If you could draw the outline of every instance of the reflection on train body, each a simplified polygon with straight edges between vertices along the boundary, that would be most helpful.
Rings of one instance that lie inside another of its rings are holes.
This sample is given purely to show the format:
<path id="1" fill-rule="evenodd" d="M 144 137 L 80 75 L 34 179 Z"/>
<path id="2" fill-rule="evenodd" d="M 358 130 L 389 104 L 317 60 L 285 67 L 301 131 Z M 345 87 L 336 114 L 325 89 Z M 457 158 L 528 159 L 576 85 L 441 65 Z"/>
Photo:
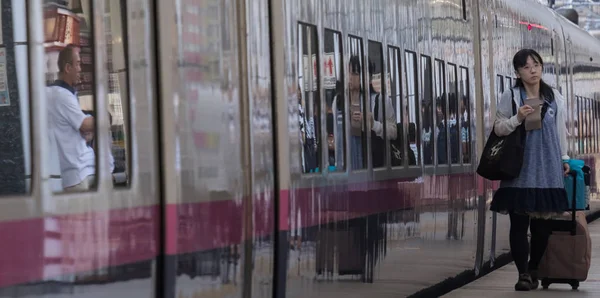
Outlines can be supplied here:
<path id="1" fill-rule="evenodd" d="M 5 297 L 326 297 L 408 296 L 466 271 L 480 272 L 508 250 L 508 219 L 490 212 L 488 204 L 497 185 L 475 175 L 478 156 L 491 129 L 497 99 L 516 82 L 509 61 L 517 48 L 535 48 L 545 60 L 544 80 L 562 92 L 569 106 L 568 124 L 570 153 L 592 166 L 591 211 L 599 211 L 597 183 L 600 121 L 600 70 L 599 41 L 534 0 L 500 0 L 486 1 L 298 0 L 292 1 L 236 0 L 4 0 L 0 14 L 0 234 L 0 296 Z M 62 159 L 74 148 L 60 138 L 66 131 L 80 145 L 73 163 L 86 166 L 73 184 Z M 80 123 L 65 125 L 59 100 L 68 100 Z M 66 97 L 53 96 L 52 90 L 70 91 Z"/>

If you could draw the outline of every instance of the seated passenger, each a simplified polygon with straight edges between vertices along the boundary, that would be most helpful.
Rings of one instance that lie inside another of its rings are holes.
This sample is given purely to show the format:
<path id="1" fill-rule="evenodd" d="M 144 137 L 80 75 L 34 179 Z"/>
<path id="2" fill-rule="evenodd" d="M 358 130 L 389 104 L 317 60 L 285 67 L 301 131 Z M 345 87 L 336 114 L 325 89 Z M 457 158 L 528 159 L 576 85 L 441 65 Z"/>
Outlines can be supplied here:
<path id="1" fill-rule="evenodd" d="M 531 106 L 523 104 L 526 98 L 543 98 L 542 115 L 542 129 L 527 131 L 522 169 L 518 177 L 512 180 L 501 181 L 500 187 L 493 197 L 490 210 L 510 215 L 510 247 L 512 256 L 519 273 L 518 281 L 515 286 L 516 291 L 528 291 L 538 287 L 537 270 L 547 245 L 550 233 L 546 220 L 553 215 L 561 213 L 568 209 L 567 194 L 564 187 L 564 177 L 569 171 L 567 149 L 566 128 L 565 121 L 567 113 L 564 99 L 558 91 L 554 90 L 541 79 L 543 71 L 543 60 L 535 50 L 525 49 L 516 53 L 513 59 L 513 66 L 518 77 L 514 89 L 514 98 L 509 90 L 503 93 L 497 108 L 494 132 L 500 136 L 505 136 L 515 131 L 534 110 Z M 527 232 L 531 225 L 531 257 Z M 512 103 L 519 107 L 517 115 L 513 115 Z"/>

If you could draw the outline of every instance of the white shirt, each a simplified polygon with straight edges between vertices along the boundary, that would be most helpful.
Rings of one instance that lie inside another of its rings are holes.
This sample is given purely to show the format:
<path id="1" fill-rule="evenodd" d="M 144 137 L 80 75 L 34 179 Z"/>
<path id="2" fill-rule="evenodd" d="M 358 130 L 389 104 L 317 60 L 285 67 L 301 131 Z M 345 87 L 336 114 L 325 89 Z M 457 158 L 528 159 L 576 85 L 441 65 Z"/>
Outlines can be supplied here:
<path id="1" fill-rule="evenodd" d="M 386 112 L 385 114 L 385 122 L 387 125 L 387 131 L 386 133 L 389 140 L 395 140 L 397 137 L 397 129 L 395 115 L 393 106 L 390 97 L 385 97 Z M 379 101 L 378 111 L 379 119 L 374 121 L 372 129 L 379 137 L 383 138 L 383 122 L 384 117 L 380 117 L 383 113 L 383 108 L 382 106 L 384 101 L 380 99 L 384 96 L 379 93 L 380 103 Z M 374 93 L 370 94 L 371 112 L 373 113 L 373 117 L 375 117 L 375 111 L 376 99 L 378 94 Z"/>
<path id="2" fill-rule="evenodd" d="M 85 139 L 81 135 L 80 128 L 84 120 L 88 116 L 83 113 L 79 105 L 76 95 L 67 89 L 59 86 L 51 86 L 46 88 L 46 94 L 48 102 L 48 125 L 51 141 L 55 141 L 59 161 L 63 188 L 74 186 L 82 182 L 87 176 L 95 174 L 95 154 L 92 148 L 87 146 Z"/>

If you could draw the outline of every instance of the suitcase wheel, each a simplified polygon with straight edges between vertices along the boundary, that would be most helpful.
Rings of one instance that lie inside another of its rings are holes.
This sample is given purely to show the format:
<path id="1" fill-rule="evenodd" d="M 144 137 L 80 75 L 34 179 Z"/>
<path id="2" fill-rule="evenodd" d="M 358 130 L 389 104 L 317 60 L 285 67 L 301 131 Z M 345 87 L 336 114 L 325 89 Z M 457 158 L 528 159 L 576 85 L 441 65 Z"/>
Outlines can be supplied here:
<path id="1" fill-rule="evenodd" d="M 572 290 L 578 290 L 579 285 L 579 281 L 574 281 L 570 282 L 570 284 L 572 288 Z"/>
<path id="2" fill-rule="evenodd" d="M 541 284 L 543 289 L 546 290 L 548 289 L 550 284 L 549 280 L 545 279 L 542 279 Z"/>

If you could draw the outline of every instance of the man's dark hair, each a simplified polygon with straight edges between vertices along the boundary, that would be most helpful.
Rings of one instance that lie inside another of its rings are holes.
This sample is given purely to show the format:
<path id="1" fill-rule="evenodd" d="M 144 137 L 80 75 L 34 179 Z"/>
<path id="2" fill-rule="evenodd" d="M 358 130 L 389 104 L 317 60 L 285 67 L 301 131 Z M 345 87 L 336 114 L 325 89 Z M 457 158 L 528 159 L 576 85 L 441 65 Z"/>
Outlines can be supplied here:
<path id="1" fill-rule="evenodd" d="M 73 54 L 75 50 L 77 47 L 73 44 L 69 44 L 63 49 L 59 52 L 58 60 L 58 64 L 59 72 L 63 73 L 65 71 L 67 63 L 68 64 L 72 64 L 73 62 Z"/>

